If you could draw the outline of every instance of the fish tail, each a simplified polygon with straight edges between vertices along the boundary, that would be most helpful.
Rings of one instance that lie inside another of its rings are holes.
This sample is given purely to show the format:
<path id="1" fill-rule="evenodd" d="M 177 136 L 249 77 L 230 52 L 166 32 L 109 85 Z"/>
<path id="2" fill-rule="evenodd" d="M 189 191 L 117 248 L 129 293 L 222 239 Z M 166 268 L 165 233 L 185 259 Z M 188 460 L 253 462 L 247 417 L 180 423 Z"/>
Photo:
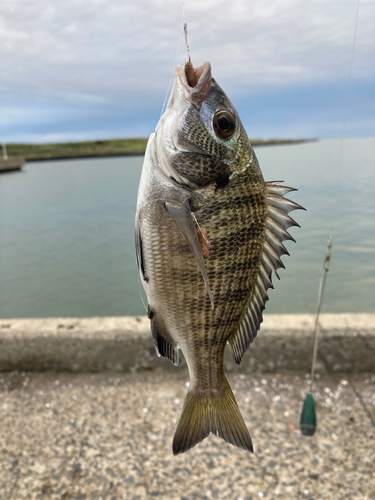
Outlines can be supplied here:
<path id="1" fill-rule="evenodd" d="M 198 390 L 191 389 L 187 394 L 183 409 L 173 441 L 173 454 L 175 455 L 183 453 L 195 446 L 198 443 L 204 440 L 211 432 L 225 440 L 227 442 L 242 449 L 253 452 L 253 447 L 251 437 L 243 419 L 232 391 L 227 380 L 223 374 L 223 382 L 220 391 L 203 394 Z"/>

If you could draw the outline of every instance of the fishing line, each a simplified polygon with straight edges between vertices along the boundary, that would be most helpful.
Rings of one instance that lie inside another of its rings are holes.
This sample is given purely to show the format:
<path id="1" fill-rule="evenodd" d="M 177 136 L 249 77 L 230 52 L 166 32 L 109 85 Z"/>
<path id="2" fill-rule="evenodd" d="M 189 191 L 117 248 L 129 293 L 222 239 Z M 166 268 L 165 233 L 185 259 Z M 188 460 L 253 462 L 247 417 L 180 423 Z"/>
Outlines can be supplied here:
<path id="1" fill-rule="evenodd" d="M 141 299 L 143 305 L 146 312 L 148 313 L 148 307 L 146 306 L 142 292 L 141 283 L 138 283 L 139 288 L 139 292 Z"/>
<path id="2" fill-rule="evenodd" d="M 332 245 L 332 237 L 330 237 L 327 244 L 327 251 L 323 265 L 324 273 L 320 283 L 318 299 L 318 306 L 316 315 L 314 337 L 314 345 L 312 363 L 310 380 L 312 385 L 314 381 L 314 375 L 316 366 L 317 352 L 318 345 L 319 323 L 319 317 L 323 300 L 323 296 L 325 287 L 326 280 L 330 262 Z"/>
<path id="3" fill-rule="evenodd" d="M 357 0 L 357 7 L 354 32 L 351 54 L 350 63 L 347 81 L 346 86 L 346 90 L 344 93 L 344 103 L 348 102 L 348 99 L 350 92 L 353 65 L 356 40 L 359 14 L 360 4 L 360 0 Z M 339 181 L 339 175 L 341 170 L 342 162 L 343 145 L 344 141 L 344 136 L 346 128 L 347 117 L 347 113 L 345 113 L 343 119 L 342 127 L 340 144 L 339 149 L 338 163 L 337 174 L 337 184 Z"/>
<path id="4" fill-rule="evenodd" d="M 160 117 L 161 118 L 165 110 L 168 97 L 170 93 L 171 89 L 171 85 L 173 81 L 174 77 L 174 73 L 176 65 L 177 58 L 180 45 L 182 32 L 184 31 L 185 19 L 185 0 L 183 0 L 182 9 L 182 15 L 179 33 L 178 41 L 175 53 L 173 66 L 172 67 L 171 73 L 167 90 L 163 104 L 163 105 Z"/>
<path id="5" fill-rule="evenodd" d="M 169 80 L 169 82 L 166 93 L 161 112 L 160 118 L 161 118 L 165 110 L 168 97 L 170 93 L 171 89 L 171 85 L 173 81 L 177 58 L 180 45 L 181 41 L 181 35 L 184 30 L 185 20 L 185 0 L 183 0 L 182 7 L 182 14 L 178 40 L 174 58 L 174 62 L 172 66 L 171 74 Z M 138 283 L 139 287 L 139 292 L 143 306 L 146 312 L 148 312 L 148 307 L 146 306 L 142 291 L 143 291 L 140 283 Z"/>
<path id="6" fill-rule="evenodd" d="M 315 322 L 314 339 L 313 354 L 310 378 L 311 392 L 307 393 L 304 401 L 300 418 L 300 426 L 301 434 L 305 436 L 313 436 L 316 430 L 316 416 L 314 399 L 312 393 L 314 386 L 314 379 L 318 348 L 319 326 L 319 317 L 322 304 L 325 285 L 330 262 L 332 245 L 332 238 L 330 237 L 327 244 L 327 251 L 323 265 L 324 273 L 320 283 L 318 301 L 318 305 Z M 348 76 L 344 93 L 345 102 L 348 102 L 349 97 L 353 66 L 356 39 L 360 4 L 360 0 L 357 0 L 357 6 L 354 33 L 350 61 Z M 343 145 L 347 119 L 347 113 L 344 113 L 343 118 L 337 170 L 337 185 L 339 182 L 339 176 L 342 164 Z"/>

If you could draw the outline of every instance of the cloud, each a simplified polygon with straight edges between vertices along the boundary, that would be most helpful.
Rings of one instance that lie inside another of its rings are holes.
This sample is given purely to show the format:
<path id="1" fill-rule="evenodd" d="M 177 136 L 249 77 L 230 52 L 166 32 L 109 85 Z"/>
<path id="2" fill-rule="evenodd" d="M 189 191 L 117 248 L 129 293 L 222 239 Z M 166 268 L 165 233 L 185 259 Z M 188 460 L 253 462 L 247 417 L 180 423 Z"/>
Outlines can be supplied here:
<path id="1" fill-rule="evenodd" d="M 166 77 L 170 72 L 180 27 L 181 3 L 174 0 L 139 0 L 135 2 L 115 0 L 82 1 L 70 0 L 52 2 L 45 0 L 7 0 L 0 8 L 0 30 L 3 90 L 12 90 L 15 86 L 37 92 L 51 91 L 106 96 L 142 90 L 164 89 Z M 193 58 L 199 64 L 208 59 L 212 62 L 214 73 L 222 80 L 238 87 L 257 87 L 265 85 L 285 85 L 338 80 L 347 76 L 353 38 L 357 2 L 353 0 L 317 0 L 313 2 L 294 0 L 213 1 L 187 0 L 186 5 L 186 19 L 189 23 L 189 35 Z M 375 66 L 369 63 L 375 44 L 372 33 L 372 21 L 375 10 L 373 2 L 362 0 L 358 26 L 355 57 L 355 73 L 357 78 L 373 78 Z M 182 42 L 177 63 L 182 63 L 186 55 Z"/>
<path id="2" fill-rule="evenodd" d="M 131 110 L 137 107 L 161 108 L 174 64 L 184 64 L 186 52 L 182 35 L 175 60 L 176 49 L 181 27 L 182 0 L 124 0 L 33 0 L 6 0 L 0 3 L 0 94 L 3 99 L 47 99 L 55 103 L 62 102 L 96 106 L 102 110 L 106 106 L 113 110 L 118 104 Z M 300 88 L 305 85 L 340 85 L 348 79 L 357 9 L 357 0 L 316 0 L 310 3 L 303 0 L 231 0 L 185 0 L 185 17 L 189 30 L 189 40 L 193 61 L 197 65 L 207 60 L 211 61 L 214 76 L 230 96 L 254 96 L 265 90 Z M 375 5 L 371 0 L 361 0 L 352 72 L 353 81 L 374 81 L 375 65 L 371 63 L 374 52 L 373 24 Z"/>

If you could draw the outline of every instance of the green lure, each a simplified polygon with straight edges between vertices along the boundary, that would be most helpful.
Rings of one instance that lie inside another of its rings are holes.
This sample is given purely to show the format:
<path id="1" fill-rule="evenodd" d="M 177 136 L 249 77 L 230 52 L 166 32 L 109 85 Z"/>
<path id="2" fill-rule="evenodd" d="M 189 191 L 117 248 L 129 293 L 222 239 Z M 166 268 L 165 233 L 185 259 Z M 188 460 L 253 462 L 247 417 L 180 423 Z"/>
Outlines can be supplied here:
<path id="1" fill-rule="evenodd" d="M 308 393 L 306 396 L 303 406 L 300 422 L 300 427 L 302 435 L 307 436 L 313 436 L 316 430 L 316 417 L 314 400 L 312 394 Z"/>

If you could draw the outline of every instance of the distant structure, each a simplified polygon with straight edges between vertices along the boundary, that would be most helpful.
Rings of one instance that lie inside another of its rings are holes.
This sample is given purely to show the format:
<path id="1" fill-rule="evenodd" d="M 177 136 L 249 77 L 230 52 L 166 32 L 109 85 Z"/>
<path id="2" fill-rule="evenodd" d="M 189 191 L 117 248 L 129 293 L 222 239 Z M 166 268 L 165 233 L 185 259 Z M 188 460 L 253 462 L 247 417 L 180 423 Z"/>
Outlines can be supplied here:
<path id="1" fill-rule="evenodd" d="M 5 172 L 20 170 L 25 163 L 25 159 L 22 157 L 17 156 L 9 158 L 7 154 L 6 145 L 4 142 L 2 145 L 2 151 L 3 159 L 0 159 L 0 173 Z"/>
<path id="2" fill-rule="evenodd" d="M 3 160 L 8 160 L 7 152 L 6 148 L 6 144 L 4 143 L 2 144 Z"/>

